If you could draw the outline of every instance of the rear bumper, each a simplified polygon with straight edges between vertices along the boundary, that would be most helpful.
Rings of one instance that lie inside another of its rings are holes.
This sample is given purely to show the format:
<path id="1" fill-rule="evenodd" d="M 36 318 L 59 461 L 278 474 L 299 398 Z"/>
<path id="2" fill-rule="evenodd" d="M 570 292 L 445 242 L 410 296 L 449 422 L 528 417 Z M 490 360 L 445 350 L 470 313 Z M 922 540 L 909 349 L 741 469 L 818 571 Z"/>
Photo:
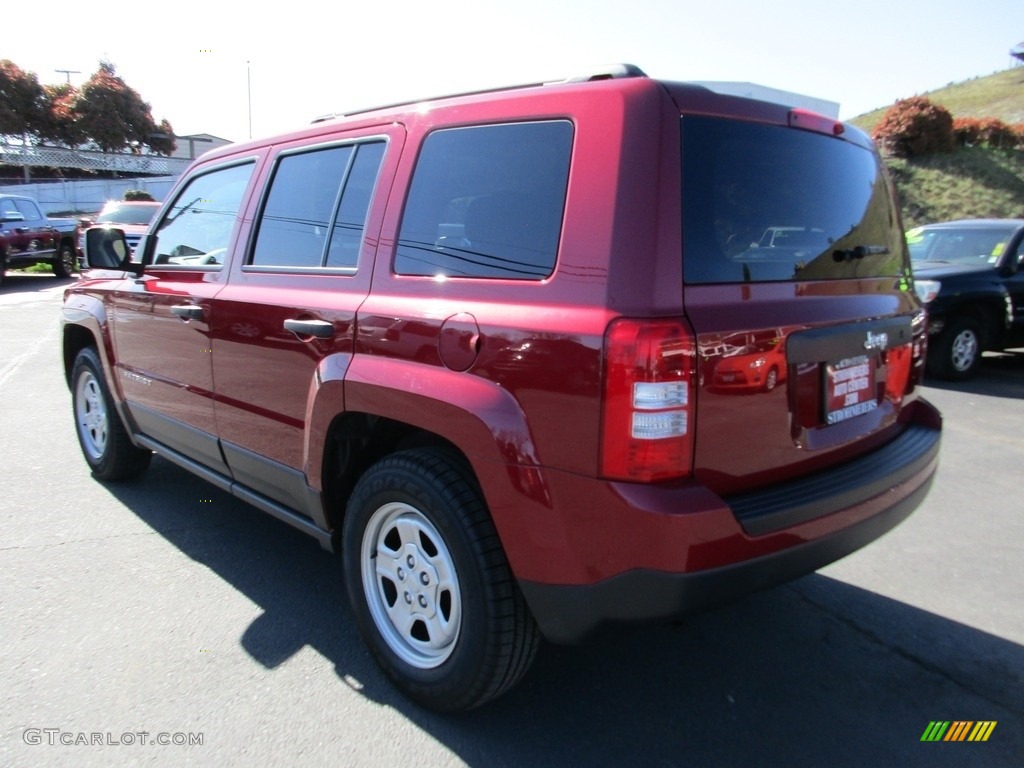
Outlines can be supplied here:
<path id="1" fill-rule="evenodd" d="M 915 421 L 898 438 L 868 455 L 813 478 L 730 500 L 722 501 L 718 509 L 705 508 L 694 514 L 640 510 L 615 538 L 628 549 L 658 552 L 656 568 L 643 564 L 588 583 L 552 583 L 539 579 L 520 578 L 520 587 L 542 631 L 549 640 L 560 643 L 577 643 L 606 624 L 668 618 L 697 612 L 814 571 L 853 552 L 888 532 L 911 514 L 927 494 L 937 468 L 941 436 L 941 417 L 927 402 L 917 402 Z"/>

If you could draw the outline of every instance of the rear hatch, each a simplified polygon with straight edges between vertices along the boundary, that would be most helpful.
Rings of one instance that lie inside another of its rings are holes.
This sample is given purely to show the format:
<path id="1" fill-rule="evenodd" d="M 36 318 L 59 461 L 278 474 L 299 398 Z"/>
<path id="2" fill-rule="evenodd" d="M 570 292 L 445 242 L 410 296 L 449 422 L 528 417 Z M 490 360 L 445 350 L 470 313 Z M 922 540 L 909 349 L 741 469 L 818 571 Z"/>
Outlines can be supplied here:
<path id="1" fill-rule="evenodd" d="M 682 145 L 684 306 L 697 338 L 697 390 L 694 439 L 694 477 L 727 498 L 828 469 L 881 446 L 901 432 L 900 414 L 912 399 L 922 351 L 923 314 L 913 291 L 909 259 L 891 188 L 876 152 L 863 133 L 828 119 L 783 109 L 774 114 L 774 123 L 685 114 L 681 117 Z"/>

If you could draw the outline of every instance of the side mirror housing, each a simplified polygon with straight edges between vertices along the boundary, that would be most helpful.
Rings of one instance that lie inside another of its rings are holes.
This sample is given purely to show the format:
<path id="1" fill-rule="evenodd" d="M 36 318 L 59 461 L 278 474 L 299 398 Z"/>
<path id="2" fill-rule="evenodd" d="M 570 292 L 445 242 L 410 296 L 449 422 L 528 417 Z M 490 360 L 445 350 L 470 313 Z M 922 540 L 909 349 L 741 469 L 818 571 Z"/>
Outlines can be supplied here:
<path id="1" fill-rule="evenodd" d="M 83 265 L 87 268 L 110 269 L 126 271 L 131 270 L 131 250 L 128 246 L 124 231 L 119 229 L 94 227 L 86 231 L 83 243 Z"/>
<path id="2" fill-rule="evenodd" d="M 12 211 L 4 214 L 0 214 L 0 223 L 16 223 L 25 221 L 25 217 L 20 213 Z"/>

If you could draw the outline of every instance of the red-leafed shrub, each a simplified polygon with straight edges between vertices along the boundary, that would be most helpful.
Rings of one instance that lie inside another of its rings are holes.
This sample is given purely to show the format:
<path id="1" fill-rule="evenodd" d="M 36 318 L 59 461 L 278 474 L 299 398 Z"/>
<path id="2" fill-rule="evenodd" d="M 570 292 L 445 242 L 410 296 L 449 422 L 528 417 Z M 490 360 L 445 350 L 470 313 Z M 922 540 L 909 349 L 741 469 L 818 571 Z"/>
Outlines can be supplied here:
<path id="1" fill-rule="evenodd" d="M 980 121 L 980 142 L 991 148 L 1012 148 L 1017 146 L 1018 138 L 1010 126 L 996 118 L 985 118 Z"/>
<path id="2" fill-rule="evenodd" d="M 953 129 L 956 142 L 958 146 L 973 146 L 979 143 L 981 135 L 981 120 L 971 117 L 959 117 L 954 119 L 953 124 Z"/>
<path id="3" fill-rule="evenodd" d="M 913 97 L 897 101 L 885 114 L 874 130 L 873 137 L 887 153 L 900 157 L 913 157 L 942 152 L 951 152 L 954 146 L 953 117 L 944 107 L 933 104 L 925 97 Z"/>

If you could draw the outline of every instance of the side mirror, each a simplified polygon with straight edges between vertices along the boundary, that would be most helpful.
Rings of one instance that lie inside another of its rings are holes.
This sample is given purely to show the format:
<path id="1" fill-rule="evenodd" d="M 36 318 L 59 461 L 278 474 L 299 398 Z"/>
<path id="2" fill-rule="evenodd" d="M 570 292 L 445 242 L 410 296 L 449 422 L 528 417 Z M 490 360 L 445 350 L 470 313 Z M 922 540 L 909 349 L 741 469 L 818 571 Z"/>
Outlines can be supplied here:
<path id="1" fill-rule="evenodd" d="M 0 214 L 0 223 L 10 223 L 25 222 L 25 217 L 19 212 L 9 212 L 4 214 Z"/>
<path id="2" fill-rule="evenodd" d="M 126 270 L 130 259 L 130 252 L 123 229 L 105 228 L 94 227 L 86 231 L 83 243 L 83 263 L 86 268 L 92 268 Z"/>

